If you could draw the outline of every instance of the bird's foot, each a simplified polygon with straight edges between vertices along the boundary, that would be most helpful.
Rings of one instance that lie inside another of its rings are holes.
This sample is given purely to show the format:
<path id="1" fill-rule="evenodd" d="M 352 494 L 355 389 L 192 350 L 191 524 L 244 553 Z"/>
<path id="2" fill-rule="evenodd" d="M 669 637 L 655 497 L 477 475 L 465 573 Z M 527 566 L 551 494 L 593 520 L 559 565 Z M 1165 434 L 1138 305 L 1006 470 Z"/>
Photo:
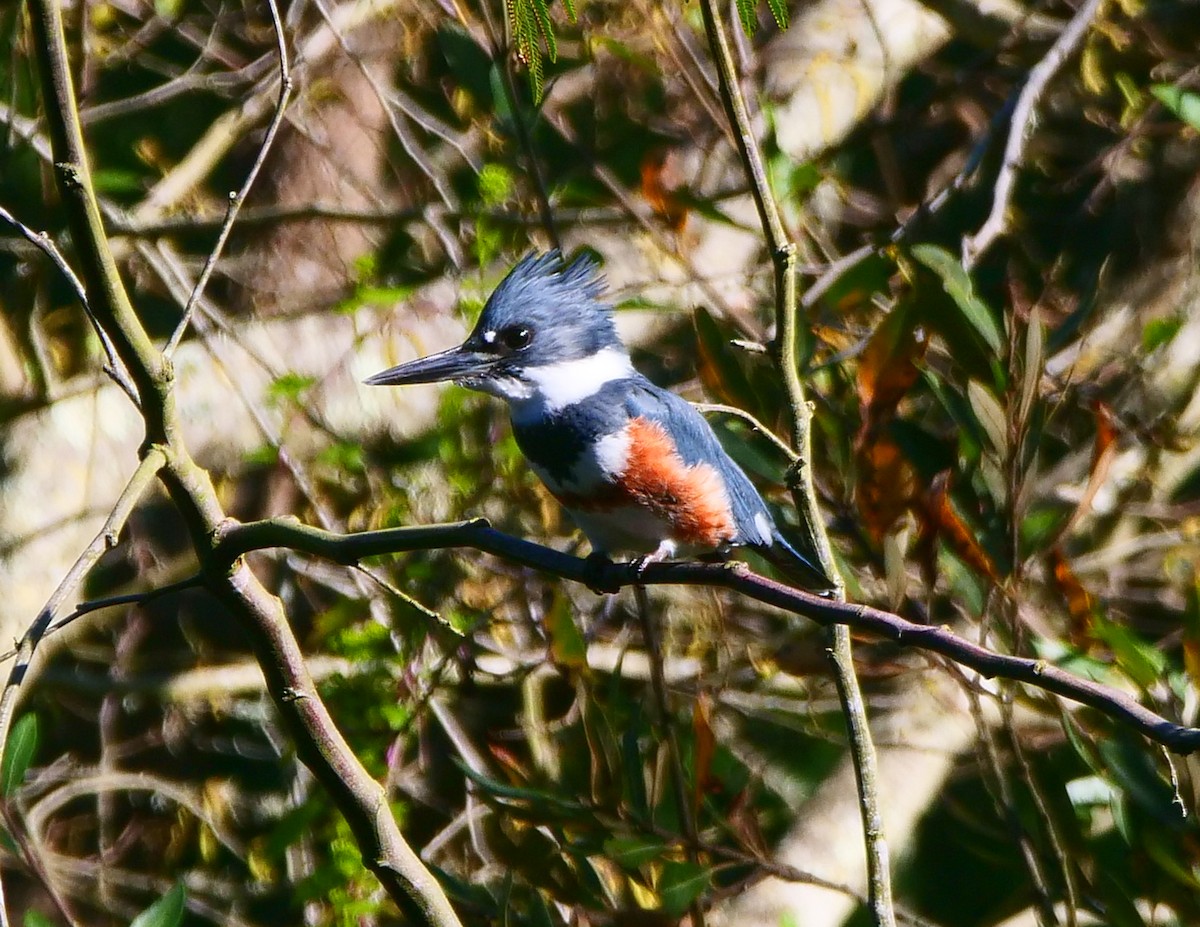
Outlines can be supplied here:
<path id="1" fill-rule="evenodd" d="M 603 552 L 592 552 L 586 557 L 583 581 L 594 594 L 601 595 L 614 594 L 620 591 L 621 586 L 619 582 L 613 578 L 611 570 L 614 564 Z"/>
<path id="2" fill-rule="evenodd" d="M 652 552 L 641 556 L 629 562 L 636 581 L 640 581 L 643 577 L 646 570 L 651 564 L 664 561 L 672 557 L 676 551 L 676 546 L 674 542 L 669 540 L 665 540 Z"/>

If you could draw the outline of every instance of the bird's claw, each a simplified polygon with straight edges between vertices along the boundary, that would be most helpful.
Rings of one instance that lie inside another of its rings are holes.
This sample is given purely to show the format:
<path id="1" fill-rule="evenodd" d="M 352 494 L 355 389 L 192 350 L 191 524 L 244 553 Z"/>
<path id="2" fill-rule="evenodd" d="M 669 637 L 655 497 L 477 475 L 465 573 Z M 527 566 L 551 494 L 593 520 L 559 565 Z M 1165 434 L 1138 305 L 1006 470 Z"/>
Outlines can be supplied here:
<path id="1" fill-rule="evenodd" d="M 649 565 L 655 562 L 659 559 L 652 554 L 646 554 L 636 558 L 629 562 L 629 567 L 636 581 L 642 580 Z"/>

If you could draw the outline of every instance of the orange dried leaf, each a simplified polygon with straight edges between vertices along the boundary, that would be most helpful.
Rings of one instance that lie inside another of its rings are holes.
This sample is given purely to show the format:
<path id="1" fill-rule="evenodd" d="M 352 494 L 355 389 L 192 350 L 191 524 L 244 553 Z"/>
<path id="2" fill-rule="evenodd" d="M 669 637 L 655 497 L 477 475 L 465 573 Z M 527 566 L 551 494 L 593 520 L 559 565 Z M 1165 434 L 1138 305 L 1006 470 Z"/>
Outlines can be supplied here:
<path id="1" fill-rule="evenodd" d="M 857 389 L 861 404 L 864 423 L 877 423 L 890 418 L 899 402 L 919 377 L 918 361 L 923 357 L 927 341 L 916 324 L 915 313 L 897 309 L 887 315 L 871 335 L 861 355 L 857 371 Z"/>
<path id="2" fill-rule="evenodd" d="M 1001 578 L 990 556 L 986 553 L 971 529 L 963 520 L 954 507 L 948 491 L 950 474 L 946 470 L 935 478 L 925 499 L 924 514 L 931 524 L 934 531 L 943 538 L 946 543 L 959 559 L 994 583 L 1000 584 Z"/>
<path id="3" fill-rule="evenodd" d="M 1050 552 L 1053 580 L 1066 602 L 1070 621 L 1069 637 L 1074 646 L 1085 647 L 1092 642 L 1091 628 L 1093 609 L 1093 600 L 1090 594 L 1082 584 L 1067 560 L 1060 546 L 1055 546 Z"/>
<path id="4" fill-rule="evenodd" d="M 1096 435 L 1094 443 L 1090 474 L 1083 493 L 1073 512 L 1062 530 L 1061 535 L 1065 536 L 1090 510 L 1096 495 L 1105 482 L 1107 478 L 1117 451 L 1116 439 L 1117 431 L 1114 417 L 1109 406 L 1101 401 L 1096 401 L 1093 405 L 1096 417 Z"/>
<path id="5" fill-rule="evenodd" d="M 1183 641 L 1183 647 L 1184 667 L 1193 686 L 1200 686 L 1200 640 L 1192 636 L 1185 634 Z"/>
<path id="6" fill-rule="evenodd" d="M 641 182 L 641 193 L 654 211 L 658 215 L 676 232 L 681 231 L 686 224 L 688 213 L 687 207 L 681 203 L 670 188 L 667 152 L 662 149 L 653 149 L 643 159 L 640 166 Z"/>
<path id="7" fill-rule="evenodd" d="M 856 502 L 865 526 L 878 543 L 910 506 L 916 494 L 916 475 L 914 469 L 893 440 L 885 435 L 876 435 L 864 430 L 859 437 L 857 453 L 857 473 Z"/>
<path id="8" fill-rule="evenodd" d="M 1096 416 L 1097 430 L 1093 453 L 1093 470 L 1097 467 L 1102 458 L 1107 454 L 1117 438 L 1116 422 L 1111 409 L 1105 402 L 1097 400 L 1093 405 Z"/>
<path id="9" fill-rule="evenodd" d="M 488 744 L 488 751 L 504 770 L 510 782 L 516 784 L 522 784 L 528 782 L 529 777 L 526 769 L 515 753 L 503 745 L 493 742 Z"/>
<path id="10" fill-rule="evenodd" d="M 702 693 L 696 700 L 693 707 L 693 730 L 695 746 L 694 764 L 695 772 L 695 781 L 693 797 L 693 811 L 697 813 L 703 795 L 712 784 L 711 767 L 716 747 L 716 738 L 711 726 L 711 700 L 707 694 Z"/>
<path id="11" fill-rule="evenodd" d="M 766 859 L 771 849 L 760 828 L 759 816 L 756 812 L 752 798 L 745 789 L 736 795 L 726 816 L 726 821 L 738 843 L 745 852 Z"/>

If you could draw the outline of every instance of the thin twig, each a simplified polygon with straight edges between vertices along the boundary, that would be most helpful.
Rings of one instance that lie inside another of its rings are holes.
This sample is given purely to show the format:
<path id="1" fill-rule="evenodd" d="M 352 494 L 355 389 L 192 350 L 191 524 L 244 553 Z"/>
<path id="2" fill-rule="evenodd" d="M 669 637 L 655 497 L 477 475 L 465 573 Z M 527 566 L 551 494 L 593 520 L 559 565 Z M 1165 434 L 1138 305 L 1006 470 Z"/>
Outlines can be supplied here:
<path id="1" fill-rule="evenodd" d="M 276 39 L 279 59 L 279 93 L 275 110 L 255 159 L 241 187 L 230 195 L 228 208 L 217 238 L 184 309 L 182 317 L 164 349 L 164 358 L 170 359 L 186 331 L 196 306 L 203 294 L 212 273 L 220 257 L 241 208 L 265 161 L 283 120 L 292 89 L 292 80 L 286 42 L 276 0 L 267 0 Z"/>
<path id="2" fill-rule="evenodd" d="M 656 704 L 660 733 L 666 743 L 670 768 L 670 777 L 689 859 L 693 864 L 698 862 L 698 832 L 696 819 L 688 788 L 677 732 L 673 723 L 663 667 L 663 654 L 662 637 L 645 588 L 640 584 L 634 586 L 636 608 L 644 639 L 650 670 L 651 688 Z M 705 921 L 702 903 L 697 899 L 690 907 L 690 922 L 697 927 L 704 927 Z"/>
<path id="3" fill-rule="evenodd" d="M 1079 45 L 1097 15 L 1104 0 L 1086 0 L 1042 60 L 1033 68 L 1016 104 L 1002 164 L 994 190 L 991 212 L 984 223 L 975 234 L 964 238 L 962 246 L 962 262 L 969 271 L 997 239 L 1009 231 L 1009 210 L 1014 191 L 1017 175 L 1023 164 L 1029 137 L 1036 119 L 1036 108 L 1051 79 Z"/>
<path id="4" fill-rule="evenodd" d="M 457 210 L 459 202 L 446 173 L 430 158 L 409 126 L 395 113 L 396 108 L 408 115 L 399 104 L 394 103 L 392 97 L 361 57 L 355 54 L 341 33 L 334 29 L 334 34 L 345 55 L 353 62 L 366 82 L 370 85 L 397 139 L 408 156 L 429 181 L 447 210 Z M 461 268 L 463 262 L 461 245 L 440 218 L 441 211 L 426 206 L 419 211 L 421 215 L 442 244 L 451 263 L 457 268 Z M 332 26 L 332 14 L 321 0 L 313 0 L 325 23 Z"/>
<path id="5" fill-rule="evenodd" d="M 740 419 L 745 422 L 758 433 L 769 439 L 787 458 L 790 463 L 796 463 L 798 456 L 795 451 L 757 418 L 748 412 L 737 407 L 719 403 L 692 403 L 702 413 L 716 413 L 729 415 Z"/>
<path id="6" fill-rule="evenodd" d="M 43 639 L 63 629 L 80 617 L 101 609 L 123 605 L 144 605 L 149 602 L 170 594 L 188 589 L 202 587 L 203 578 L 197 574 L 183 580 L 142 592 L 118 595 L 79 603 L 70 614 L 46 628 Z M 0 664 L 18 655 L 18 647 L 0 654 Z"/>
<path id="7" fill-rule="evenodd" d="M 242 140 L 251 129 L 267 118 L 272 109 L 275 88 L 273 77 L 268 84 L 256 90 L 239 104 L 215 119 L 183 158 L 151 188 L 144 200 L 132 211 L 131 218 L 138 222 L 152 221 L 161 217 L 173 206 L 205 180 L 235 144 Z M 302 80 L 304 72 L 311 71 L 327 60 L 337 46 L 330 27 L 322 25 L 297 44 L 296 69 Z M 358 0 L 338 6 L 334 15 L 337 30 L 342 31 L 354 28 L 383 16 L 396 5 L 396 0 Z"/>
<path id="8" fill-rule="evenodd" d="M 121 529 L 166 460 L 161 451 L 152 448 L 139 464 L 96 536 L 80 555 L 19 642 L 16 658 L 9 672 L 8 679 L 0 698 L 0 757 L 4 751 L 22 686 L 26 681 L 36 647 L 51 625 L 59 607 L 70 597 L 102 554 L 114 546 Z M 2 880 L 0 878 L 0 927 L 8 927 Z"/>
<path id="9" fill-rule="evenodd" d="M 716 62 L 721 94 L 770 250 L 775 271 L 776 325 L 775 358 L 788 400 L 797 457 L 790 486 L 798 513 L 804 548 L 815 553 L 824 572 L 835 581 L 835 598 L 844 601 L 844 590 L 822 522 L 811 472 L 811 412 L 799 374 L 799 305 L 796 246 L 789 238 L 769 184 L 766 166 L 755 135 L 716 0 L 701 0 L 700 6 L 711 51 Z M 877 927 L 895 927 L 889 856 L 878 795 L 878 763 L 855 670 L 848 627 L 837 624 L 827 627 L 827 650 L 846 721 L 858 790 L 864 840 L 871 914 Z"/>
<path id="10" fill-rule="evenodd" d="M 70 286 L 98 336 L 106 357 L 105 371 L 131 400 L 136 407 L 140 405 L 136 390 L 120 361 L 111 340 L 93 315 L 84 285 L 45 231 L 37 232 L 27 226 L 0 205 L 0 219 L 10 224 L 27 240 L 46 255 Z"/>

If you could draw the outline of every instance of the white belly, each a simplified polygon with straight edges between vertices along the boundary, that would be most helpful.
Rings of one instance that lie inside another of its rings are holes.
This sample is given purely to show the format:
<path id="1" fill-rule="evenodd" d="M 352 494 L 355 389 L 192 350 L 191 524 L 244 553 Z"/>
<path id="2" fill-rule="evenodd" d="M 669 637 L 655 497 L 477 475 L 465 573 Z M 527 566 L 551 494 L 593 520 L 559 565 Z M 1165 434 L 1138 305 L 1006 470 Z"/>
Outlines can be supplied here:
<path id="1" fill-rule="evenodd" d="M 570 515 L 587 537 L 595 552 L 607 554 L 618 552 L 649 553 L 659 549 L 664 541 L 670 540 L 672 536 L 672 527 L 667 521 L 656 516 L 647 508 L 636 506 L 622 506 L 611 510 L 601 511 L 584 511 L 568 509 Z"/>

